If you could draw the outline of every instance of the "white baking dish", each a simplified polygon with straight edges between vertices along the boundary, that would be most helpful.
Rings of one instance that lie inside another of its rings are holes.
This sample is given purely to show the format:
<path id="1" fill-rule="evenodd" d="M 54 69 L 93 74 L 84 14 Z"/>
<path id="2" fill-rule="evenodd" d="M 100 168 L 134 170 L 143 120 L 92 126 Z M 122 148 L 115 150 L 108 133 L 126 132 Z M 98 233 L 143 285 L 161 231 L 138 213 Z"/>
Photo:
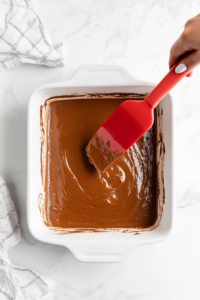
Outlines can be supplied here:
<path id="1" fill-rule="evenodd" d="M 80 233 L 61 235 L 57 235 L 44 225 L 40 213 L 38 206 L 38 195 L 43 192 L 41 176 L 40 153 L 41 149 L 40 138 L 41 134 L 40 129 L 40 106 L 44 104 L 45 100 L 53 96 L 63 95 L 75 93 L 91 93 L 98 92 L 102 93 L 119 92 L 130 92 L 143 93 L 150 92 L 156 84 L 135 80 L 123 67 L 111 65 L 87 65 L 78 69 L 69 81 L 65 82 L 48 84 L 39 87 L 31 94 L 28 109 L 28 165 L 27 200 L 27 212 L 28 226 L 30 231 L 35 238 L 41 241 L 65 246 L 70 249 L 77 259 L 86 262 L 116 262 L 120 261 L 132 251 L 136 246 L 146 244 L 160 242 L 168 236 L 172 229 L 173 213 L 173 179 L 174 171 L 173 163 L 174 141 L 174 116 L 172 98 L 171 94 L 167 94 L 160 104 L 164 111 L 163 118 L 163 133 L 166 152 L 165 157 L 164 177 L 165 191 L 165 201 L 162 219 L 159 227 L 151 231 L 142 232 L 138 236 L 132 233 L 114 232 L 90 233 Z"/>

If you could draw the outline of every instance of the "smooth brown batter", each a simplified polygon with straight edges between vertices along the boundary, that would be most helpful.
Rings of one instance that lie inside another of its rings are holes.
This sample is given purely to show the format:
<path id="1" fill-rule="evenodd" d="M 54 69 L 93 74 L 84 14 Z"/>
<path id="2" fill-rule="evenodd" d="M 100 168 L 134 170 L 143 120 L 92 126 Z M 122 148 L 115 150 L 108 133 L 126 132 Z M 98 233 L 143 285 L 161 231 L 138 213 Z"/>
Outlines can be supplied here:
<path id="1" fill-rule="evenodd" d="M 157 216 L 157 197 L 156 136 L 154 127 L 150 130 L 109 168 L 102 174 L 98 173 L 95 167 L 89 161 L 85 149 L 89 141 L 104 122 L 122 102 L 122 98 L 116 99 L 93 99 L 63 100 L 53 101 L 47 105 L 47 146 L 46 165 L 45 188 L 45 222 L 47 226 L 63 228 L 81 228 L 85 229 L 92 228 L 134 228 L 149 227 L 155 223 Z"/>

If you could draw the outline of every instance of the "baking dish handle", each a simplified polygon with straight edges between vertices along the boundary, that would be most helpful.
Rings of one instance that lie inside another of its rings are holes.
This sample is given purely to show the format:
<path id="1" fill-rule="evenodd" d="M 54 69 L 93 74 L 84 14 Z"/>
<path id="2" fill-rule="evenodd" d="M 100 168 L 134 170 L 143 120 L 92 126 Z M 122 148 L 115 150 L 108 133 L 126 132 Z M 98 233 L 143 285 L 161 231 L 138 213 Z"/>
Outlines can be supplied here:
<path id="1" fill-rule="evenodd" d="M 87 86 L 87 85 L 92 86 L 126 86 L 135 85 L 139 86 L 144 84 L 144 82 L 136 79 L 132 77 L 128 71 L 123 67 L 118 65 L 110 65 L 99 64 L 95 65 L 86 65 L 82 66 L 78 69 L 77 70 L 69 80 L 70 84 L 70 85 Z"/>
<path id="2" fill-rule="evenodd" d="M 88 242 L 80 243 L 79 242 L 72 246 L 67 246 L 76 258 L 81 261 L 86 262 L 118 262 L 122 261 L 135 250 L 138 246 L 139 245 L 135 245 L 128 243 L 129 244 L 123 243 L 119 243 L 115 242 L 110 243 L 109 244 L 107 240 L 105 243 L 95 241 L 95 243 Z"/>

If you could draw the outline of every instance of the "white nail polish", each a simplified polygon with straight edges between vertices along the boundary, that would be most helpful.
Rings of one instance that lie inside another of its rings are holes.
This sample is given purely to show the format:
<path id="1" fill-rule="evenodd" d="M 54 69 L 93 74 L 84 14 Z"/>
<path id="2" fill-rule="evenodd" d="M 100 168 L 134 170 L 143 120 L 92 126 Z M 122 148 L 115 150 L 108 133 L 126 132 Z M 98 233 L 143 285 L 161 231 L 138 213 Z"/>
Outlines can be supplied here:
<path id="1" fill-rule="evenodd" d="M 187 66 L 183 63 L 179 64 L 175 69 L 175 73 L 178 74 L 185 72 L 187 70 Z"/>

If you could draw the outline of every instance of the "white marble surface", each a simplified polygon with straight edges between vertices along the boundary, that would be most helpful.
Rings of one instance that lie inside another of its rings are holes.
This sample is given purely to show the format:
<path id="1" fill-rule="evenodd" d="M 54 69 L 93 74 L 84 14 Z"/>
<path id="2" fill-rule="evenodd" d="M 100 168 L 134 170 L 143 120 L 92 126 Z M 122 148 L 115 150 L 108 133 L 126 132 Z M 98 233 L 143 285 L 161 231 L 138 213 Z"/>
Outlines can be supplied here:
<path id="1" fill-rule="evenodd" d="M 26 157 L 27 105 L 29 96 L 32 90 L 41 84 L 67 80 L 80 65 L 91 63 L 100 63 L 119 64 L 125 66 L 134 77 L 150 81 L 158 81 L 168 70 L 168 62 L 169 50 L 172 44 L 181 32 L 187 19 L 199 13 L 200 0 L 139 0 L 37 0 L 38 12 L 49 30 L 54 42 L 65 41 L 66 66 L 62 68 L 50 69 L 43 67 L 24 65 L 3 75 L 0 79 L 0 171 L 6 180 L 18 212 L 22 234 L 22 240 L 18 245 L 10 250 L 9 255 L 13 263 L 33 268 L 53 279 L 58 283 L 56 291 L 52 291 L 51 299 L 90 300 L 149 300 L 200 299 L 200 156 L 199 152 L 200 144 L 200 87 L 199 83 L 200 73 L 200 68 L 196 69 L 192 78 L 185 78 L 173 91 L 176 107 L 176 152 L 175 161 L 176 165 L 175 184 L 175 220 L 173 233 L 167 240 L 159 244 L 138 247 L 133 254 L 122 263 L 108 264 L 82 263 L 76 260 L 70 252 L 64 247 L 42 243 L 34 239 L 30 234 L 27 227 L 26 210 L 26 174 L 27 170 Z"/>

